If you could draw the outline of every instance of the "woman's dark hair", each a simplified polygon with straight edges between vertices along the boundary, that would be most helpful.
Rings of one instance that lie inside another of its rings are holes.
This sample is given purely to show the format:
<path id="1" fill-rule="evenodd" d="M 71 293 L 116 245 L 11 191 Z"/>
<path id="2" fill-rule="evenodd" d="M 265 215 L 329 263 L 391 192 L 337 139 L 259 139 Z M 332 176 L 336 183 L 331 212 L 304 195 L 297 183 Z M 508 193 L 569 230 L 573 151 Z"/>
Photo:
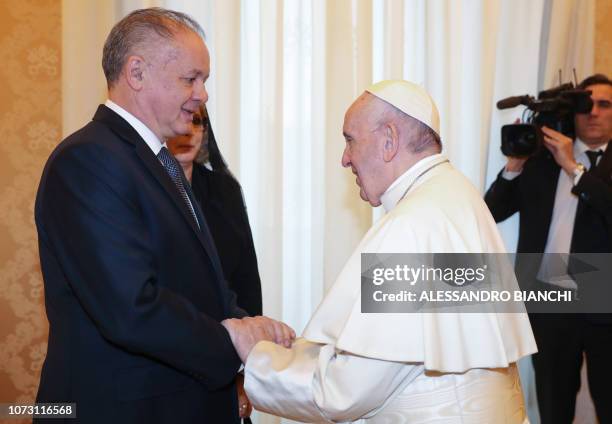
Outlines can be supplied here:
<path id="1" fill-rule="evenodd" d="M 207 142 L 203 139 L 200 151 L 196 159 L 197 162 L 203 165 L 207 162 L 209 162 L 211 167 L 214 172 L 225 174 L 234 178 L 225 161 L 218 147 L 205 104 L 200 107 L 200 113 L 194 115 L 193 122 L 194 125 L 203 127 L 203 137 L 207 137 Z"/>

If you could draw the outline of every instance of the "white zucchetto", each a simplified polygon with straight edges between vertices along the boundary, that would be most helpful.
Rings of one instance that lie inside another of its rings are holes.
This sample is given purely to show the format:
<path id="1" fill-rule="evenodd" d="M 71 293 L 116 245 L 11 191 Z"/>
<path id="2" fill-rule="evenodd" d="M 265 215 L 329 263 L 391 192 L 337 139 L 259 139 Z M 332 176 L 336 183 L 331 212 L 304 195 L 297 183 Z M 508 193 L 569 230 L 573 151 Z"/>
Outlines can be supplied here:
<path id="1" fill-rule="evenodd" d="M 438 110 L 434 101 L 427 91 L 421 86 L 411 82 L 403 80 L 384 80 L 370 86 L 365 91 L 390 104 L 415 119 L 426 125 L 440 136 L 440 120 Z"/>

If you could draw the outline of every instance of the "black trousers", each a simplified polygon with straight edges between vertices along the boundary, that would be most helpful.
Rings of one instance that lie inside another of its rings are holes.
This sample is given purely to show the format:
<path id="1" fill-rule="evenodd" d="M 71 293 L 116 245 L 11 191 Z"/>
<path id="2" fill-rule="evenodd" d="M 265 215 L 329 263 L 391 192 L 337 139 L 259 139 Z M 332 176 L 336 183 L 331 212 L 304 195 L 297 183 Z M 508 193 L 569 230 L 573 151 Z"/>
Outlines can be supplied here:
<path id="1" fill-rule="evenodd" d="M 580 374 L 583 358 L 583 351 L 586 356 L 588 381 L 589 387 L 600 424 L 612 424 L 612 323 L 608 316 L 576 314 L 531 314 L 530 318 L 539 352 L 533 356 L 538 402 L 542 424 L 572 424 L 575 412 L 576 396 L 580 386 Z"/>

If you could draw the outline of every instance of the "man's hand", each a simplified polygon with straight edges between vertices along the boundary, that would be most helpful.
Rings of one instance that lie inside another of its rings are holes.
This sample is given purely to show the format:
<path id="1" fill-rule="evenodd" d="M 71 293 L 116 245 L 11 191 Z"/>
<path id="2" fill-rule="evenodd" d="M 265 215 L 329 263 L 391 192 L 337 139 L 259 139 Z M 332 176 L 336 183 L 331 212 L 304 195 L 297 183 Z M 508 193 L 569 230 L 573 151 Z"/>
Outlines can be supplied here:
<path id="1" fill-rule="evenodd" d="M 506 171 L 511 172 L 518 172 L 522 171 L 525 162 L 527 161 L 528 157 L 507 157 L 507 162 L 505 168 Z"/>
<path id="2" fill-rule="evenodd" d="M 573 140 L 570 138 L 560 133 L 545 126 L 543 126 L 542 131 L 544 135 L 544 145 L 552 154 L 556 162 L 568 175 L 572 176 L 574 171 L 577 167 L 577 163 L 574 157 L 573 148 Z"/>
<path id="3" fill-rule="evenodd" d="M 512 157 L 507 157 L 507 162 L 505 167 L 505 171 L 510 172 L 521 172 L 523 168 L 525 162 L 527 161 L 528 157 Z M 520 124 L 520 120 L 518 117 L 514 122 L 514 124 Z"/>
<path id="4" fill-rule="evenodd" d="M 241 319 L 226 319 L 221 322 L 228 332 L 236 351 L 244 364 L 247 357 L 254 345 L 260 341 L 271 341 L 289 348 L 296 336 L 293 329 L 283 323 L 264 316 L 258 316 L 256 317 L 248 317 Z"/>

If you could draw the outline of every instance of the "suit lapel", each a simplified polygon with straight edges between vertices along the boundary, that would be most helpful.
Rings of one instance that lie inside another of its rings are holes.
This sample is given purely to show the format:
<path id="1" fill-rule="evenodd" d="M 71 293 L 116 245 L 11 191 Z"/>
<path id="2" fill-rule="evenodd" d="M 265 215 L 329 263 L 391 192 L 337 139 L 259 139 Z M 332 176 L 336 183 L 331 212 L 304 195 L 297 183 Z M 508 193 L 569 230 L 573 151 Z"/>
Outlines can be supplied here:
<path id="1" fill-rule="evenodd" d="M 217 275 L 219 282 L 223 282 L 224 278 L 217 252 L 213 241 L 210 237 L 208 232 L 202 232 L 194 221 L 190 211 L 179 193 L 178 189 L 157 157 L 138 133 L 130 124 L 106 106 L 100 105 L 94 116 L 93 120 L 101 122 L 110 127 L 114 133 L 134 146 L 135 151 L 137 155 L 153 177 L 162 187 L 171 200 L 178 209 L 186 222 L 191 228 L 199 241 L 204 248 L 213 265 L 213 267 Z M 204 220 L 203 215 L 199 214 L 198 219 Z M 197 208 L 197 203 L 192 200 L 194 208 Z M 201 221 L 205 225 L 205 221 Z"/>
<path id="2" fill-rule="evenodd" d="M 609 182 L 612 177 L 612 141 L 609 141 L 607 145 L 606 149 L 602 157 L 602 158 L 593 171 L 596 175 L 600 176 L 603 180 Z"/>

